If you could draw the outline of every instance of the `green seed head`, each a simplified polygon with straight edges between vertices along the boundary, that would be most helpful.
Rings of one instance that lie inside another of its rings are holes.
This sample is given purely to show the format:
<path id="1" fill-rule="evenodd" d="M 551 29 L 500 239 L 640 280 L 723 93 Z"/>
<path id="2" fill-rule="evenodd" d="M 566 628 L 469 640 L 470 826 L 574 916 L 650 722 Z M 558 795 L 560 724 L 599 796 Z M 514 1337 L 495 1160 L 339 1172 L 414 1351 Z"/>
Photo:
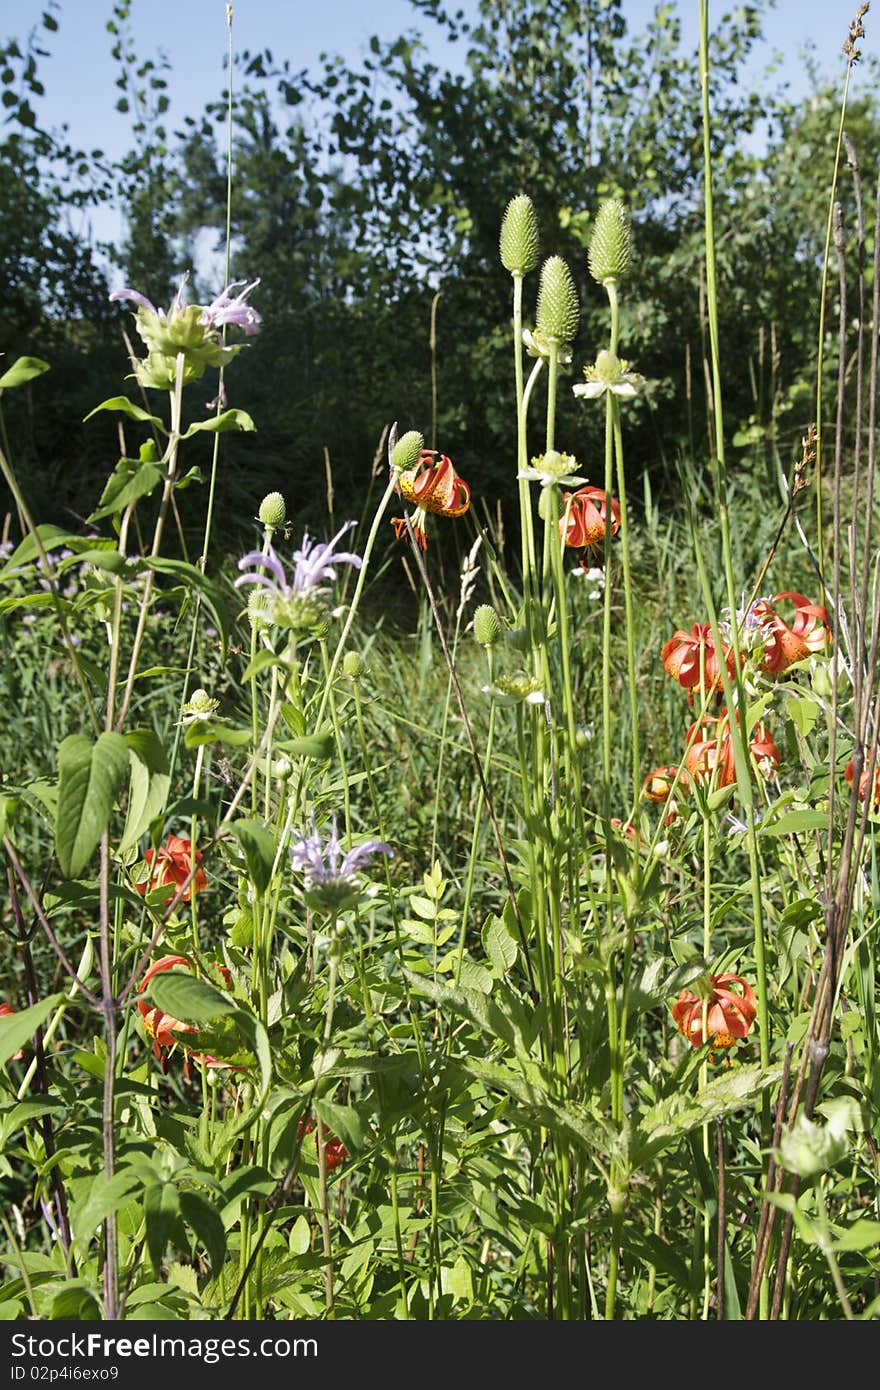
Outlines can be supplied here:
<path id="1" fill-rule="evenodd" d="M 363 675 L 365 669 L 363 660 L 359 652 L 353 651 L 348 651 L 343 658 L 343 671 L 346 677 L 354 681 L 360 680 Z"/>
<path id="2" fill-rule="evenodd" d="M 272 492 L 264 497 L 260 505 L 258 515 L 260 521 L 264 526 L 274 529 L 278 529 L 284 526 L 286 521 L 286 505 L 284 497 L 278 492 Z"/>
<path id="3" fill-rule="evenodd" d="M 503 625 L 497 613 L 490 605 L 485 604 L 477 607 L 474 614 L 474 635 L 477 642 L 482 646 L 487 648 L 492 646 L 501 638 L 503 631 Z"/>
<path id="4" fill-rule="evenodd" d="M 400 472 L 405 472 L 414 468 L 418 463 L 420 454 L 424 447 L 424 436 L 418 431 L 412 430 L 403 435 L 398 441 L 394 448 L 391 460 L 392 468 Z"/>
<path id="5" fill-rule="evenodd" d="M 536 216 L 532 199 L 523 193 L 510 200 L 505 211 L 500 232 L 500 256 L 503 266 L 513 275 L 525 275 L 537 266 L 539 252 L 539 236 Z"/>
<path id="6" fill-rule="evenodd" d="M 588 250 L 588 261 L 590 273 L 598 283 L 603 284 L 610 279 L 618 280 L 624 277 L 630 268 L 632 245 L 631 228 L 629 218 L 622 202 L 616 199 L 610 199 L 602 202 L 597 212 Z"/>
<path id="7" fill-rule="evenodd" d="M 536 315 L 536 327 L 539 334 L 550 343 L 560 344 L 571 342 L 577 331 L 580 313 L 576 289 L 569 268 L 560 256 L 552 256 L 542 264 Z"/>

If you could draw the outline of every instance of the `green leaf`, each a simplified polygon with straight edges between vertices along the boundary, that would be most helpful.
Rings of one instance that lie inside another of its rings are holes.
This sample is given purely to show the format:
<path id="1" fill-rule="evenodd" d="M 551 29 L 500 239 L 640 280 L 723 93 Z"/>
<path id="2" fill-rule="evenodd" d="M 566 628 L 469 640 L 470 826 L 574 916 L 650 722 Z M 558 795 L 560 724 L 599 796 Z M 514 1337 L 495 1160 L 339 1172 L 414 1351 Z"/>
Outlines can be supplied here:
<path id="1" fill-rule="evenodd" d="M 314 735 L 300 737 L 279 741 L 274 745 L 276 749 L 291 756 L 310 758 L 321 760 L 327 759 L 332 756 L 334 744 L 334 735 L 332 731 L 326 731 Z"/>
<path id="2" fill-rule="evenodd" d="M 226 1233 L 219 1212 L 201 1195 L 191 1191 L 184 1191 L 179 1194 L 180 1210 L 184 1220 L 193 1230 L 205 1248 L 210 1262 L 212 1272 L 215 1276 L 222 1267 L 226 1253 Z"/>
<path id="3" fill-rule="evenodd" d="M 84 419 L 85 422 L 98 413 L 106 411 L 123 413 L 130 418 L 137 421 L 150 423 L 167 435 L 166 429 L 161 418 L 151 414 L 124 396 L 119 395 L 107 399 L 94 408 Z"/>
<path id="4" fill-rule="evenodd" d="M 859 1219 L 834 1239 L 834 1248 L 841 1251 L 862 1250 L 880 1245 L 880 1222 L 867 1219 Z"/>
<path id="5" fill-rule="evenodd" d="M 145 1189 L 144 1208 L 147 1246 L 154 1270 L 158 1275 L 168 1242 L 174 1238 L 182 1245 L 185 1237 L 180 1224 L 180 1204 L 178 1190 L 170 1183 L 155 1182 Z"/>
<path id="6" fill-rule="evenodd" d="M 56 993 L 46 997 L 28 1008 L 0 1018 L 0 1065 L 4 1064 L 31 1040 L 36 1030 L 53 1010 L 66 999 L 64 993 Z"/>
<path id="7" fill-rule="evenodd" d="M 134 846 L 149 825 L 164 809 L 170 785 L 170 771 L 167 757 L 159 737 L 151 729 L 137 729 L 124 736 L 129 750 L 130 774 L 127 818 L 118 852 L 123 853 Z"/>
<path id="8" fill-rule="evenodd" d="M 200 1024 L 237 1012 L 237 1006 L 210 983 L 183 970 L 172 970 L 158 973 L 150 983 L 148 993 L 151 1000 L 163 1011 L 185 1022 Z"/>
<path id="9" fill-rule="evenodd" d="M 25 383 L 51 370 L 50 364 L 36 357 L 22 356 L 0 377 L 0 390 L 12 389 Z"/>
<path id="10" fill-rule="evenodd" d="M 509 971 L 516 961 L 518 953 L 518 945 L 502 919 L 496 917 L 488 920 L 482 930 L 482 943 L 487 956 L 498 972 L 503 975 Z"/>
<path id="11" fill-rule="evenodd" d="M 49 524 L 44 524 L 36 527 L 36 533 L 44 550 L 54 550 L 64 546 L 72 549 L 83 548 L 83 539 L 59 527 Z M 0 571 L 0 582 L 17 569 L 33 560 L 40 552 L 35 537 L 29 534 L 21 542 Z"/>
<path id="12" fill-rule="evenodd" d="M 548 1128 L 594 1153 L 611 1155 L 620 1149 L 620 1138 L 604 1121 L 554 1101 L 539 1083 L 503 1065 L 471 1058 L 466 1064 L 464 1069 L 490 1087 L 500 1089 L 512 1097 L 517 1103 L 516 1117 L 524 1124 L 533 1129 Z"/>
<path id="13" fill-rule="evenodd" d="M 801 833 L 808 830 L 827 828 L 828 822 L 828 814 L 817 810 L 807 809 L 790 812 L 773 821 L 759 826 L 759 834 L 766 836 L 779 836 L 789 834 Z"/>
<path id="14" fill-rule="evenodd" d="M 94 1294 L 86 1288 L 76 1285 L 65 1287 L 53 1299 L 49 1316 L 51 1320 L 78 1321 L 100 1321 L 102 1317 L 101 1309 Z"/>
<path id="15" fill-rule="evenodd" d="M 84 1199 L 74 1205 L 71 1211 L 71 1223 L 74 1235 L 83 1250 L 87 1249 L 90 1242 L 105 1219 L 130 1200 L 133 1193 L 141 1188 L 143 1180 L 139 1173 L 131 1167 L 116 1172 L 109 1180 L 100 1172 L 94 1179 Z"/>
<path id="16" fill-rule="evenodd" d="M 351 1106 L 341 1106 L 321 1098 L 315 1098 L 314 1107 L 321 1120 L 328 1125 L 331 1135 L 339 1138 L 350 1151 L 357 1152 L 366 1148 L 369 1131 L 365 1129 L 363 1121 L 357 1110 Z"/>
<path id="17" fill-rule="evenodd" d="M 243 818 L 232 822 L 229 827 L 239 843 L 244 854 L 249 875 L 258 892 L 264 893 L 271 880 L 276 851 L 275 837 L 263 824 L 253 819 Z"/>
<path id="18" fill-rule="evenodd" d="M 286 670 L 290 664 L 270 650 L 265 649 L 258 652 L 242 673 L 239 683 L 243 685 L 248 682 L 261 671 L 270 667 L 275 667 Z"/>
<path id="19" fill-rule="evenodd" d="M 114 803 L 122 788 L 129 768 L 129 750 L 124 738 L 119 734 L 105 731 L 94 744 L 86 735 L 69 735 L 58 748 L 59 794 L 55 833 L 57 857 L 64 877 L 76 878 L 84 869 L 109 822 Z"/>
<path id="20" fill-rule="evenodd" d="M 185 561 L 162 557 L 148 558 L 141 562 L 142 567 L 179 578 L 187 588 L 196 590 L 212 616 L 221 636 L 224 656 L 227 648 L 230 626 L 228 610 L 220 589 L 195 566 Z"/>
<path id="21" fill-rule="evenodd" d="M 758 1063 L 732 1068 L 710 1082 L 694 1096 L 679 1091 L 661 1100 L 642 1115 L 638 1132 L 643 1143 L 638 1156 L 641 1163 L 696 1129 L 756 1101 L 763 1091 L 777 1083 L 781 1075 L 781 1068 L 777 1066 L 764 1070 Z"/>
<path id="22" fill-rule="evenodd" d="M 87 519 L 92 523 L 104 517 L 121 513 L 131 503 L 150 494 L 162 479 L 162 470 L 154 460 L 139 460 L 121 458 L 106 484 L 97 507 Z"/>
<path id="23" fill-rule="evenodd" d="M 803 737 L 807 737 L 811 732 L 817 721 L 819 711 L 819 707 L 815 699 L 788 695 L 785 702 L 785 710 Z"/>
<path id="24" fill-rule="evenodd" d="M 240 409 L 230 409 L 217 416 L 191 424 L 182 438 L 186 439 L 199 432 L 221 433 L 231 430 L 238 430 L 248 432 L 254 431 L 256 427 L 252 418 L 248 413 Z"/>
<path id="25" fill-rule="evenodd" d="M 184 738 L 185 747 L 194 748 L 209 743 L 215 742 L 231 747 L 244 747 L 252 741 L 252 730 L 231 727 L 216 720 L 204 720 L 198 719 L 187 727 Z"/>

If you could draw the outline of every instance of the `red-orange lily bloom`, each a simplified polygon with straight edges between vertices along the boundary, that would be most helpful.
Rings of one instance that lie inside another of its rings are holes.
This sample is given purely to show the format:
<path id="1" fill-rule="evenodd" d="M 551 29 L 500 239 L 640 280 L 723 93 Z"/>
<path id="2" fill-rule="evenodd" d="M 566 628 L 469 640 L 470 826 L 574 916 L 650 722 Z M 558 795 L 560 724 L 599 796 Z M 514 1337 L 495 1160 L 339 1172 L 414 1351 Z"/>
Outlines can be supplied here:
<path id="1" fill-rule="evenodd" d="M 689 692 L 689 701 L 693 705 L 693 692 L 700 688 L 702 682 L 705 694 L 716 691 L 721 698 L 721 662 L 713 640 L 710 624 L 693 624 L 690 634 L 679 629 L 663 646 L 661 656 L 665 670 Z M 729 675 L 733 679 L 735 666 L 733 652 L 728 647 L 723 653 Z"/>
<path id="2" fill-rule="evenodd" d="M 0 1017 L 9 1017 L 17 1012 L 9 1003 L 4 1001 L 0 1005 Z M 24 1054 L 22 1049 L 20 1049 L 12 1055 L 11 1060 L 15 1061 L 22 1059 Z"/>
<path id="3" fill-rule="evenodd" d="M 327 1170 L 331 1172 L 341 1166 L 349 1156 L 348 1151 L 342 1140 L 335 1136 L 331 1135 L 328 1125 L 322 1123 L 321 1132 L 321 1137 L 324 1143 L 324 1157 Z M 307 1134 L 314 1130 L 314 1120 L 310 1117 L 307 1122 L 301 1117 L 297 1129 L 297 1138 L 301 1140 Z"/>
<path id="4" fill-rule="evenodd" d="M 789 590 L 776 595 L 772 601 L 762 600 L 754 606 L 753 614 L 762 627 L 765 644 L 762 668 L 772 674 L 780 674 L 793 664 L 821 651 L 832 638 L 826 607 L 811 603 L 804 595 Z M 783 600 L 791 601 L 796 609 L 793 622 L 790 627 L 775 608 Z"/>
<path id="5" fill-rule="evenodd" d="M 586 570 L 593 549 L 605 540 L 608 523 L 609 501 L 605 491 L 592 485 L 587 485 L 573 493 L 563 492 L 564 512 L 559 524 L 561 536 L 566 546 L 581 551 L 580 560 L 581 568 Z M 611 536 L 616 535 L 620 525 L 620 505 L 612 496 L 610 500 Z"/>
<path id="6" fill-rule="evenodd" d="M 713 1048 L 729 1048 L 748 1034 L 755 1020 L 757 1010 L 754 991 L 744 979 L 733 973 L 726 973 L 708 977 L 703 994 L 682 990 L 671 1012 L 679 1031 L 693 1047 L 700 1047 L 704 1041 L 704 1008 L 706 1036 Z"/>
<path id="7" fill-rule="evenodd" d="M 858 792 L 858 800 L 865 801 L 867 793 L 869 780 L 869 771 L 866 767 L 860 774 Z M 880 804 L 880 762 L 875 766 L 874 777 L 874 789 L 873 802 L 876 809 Z M 850 786 L 854 786 L 854 763 L 851 758 L 845 769 L 844 776 Z"/>
<path id="8" fill-rule="evenodd" d="M 471 495 L 469 484 L 458 475 L 449 457 L 434 450 L 422 449 L 415 468 L 399 473 L 398 484 L 401 496 L 417 509 L 411 518 L 412 530 L 419 548 L 428 549 L 425 525 L 426 514 L 431 513 L 456 519 L 468 511 Z M 391 519 L 397 539 L 410 539 L 405 518 L 397 517 Z"/>
<path id="9" fill-rule="evenodd" d="M 686 750 L 683 761 L 685 769 L 695 781 L 708 781 L 715 772 L 715 786 L 719 788 L 732 785 L 736 782 L 735 756 L 728 711 L 724 708 L 717 718 L 708 716 L 690 726 L 686 740 Z M 753 730 L 749 742 L 750 750 L 763 776 L 770 776 L 781 760 L 781 752 L 760 721 Z"/>
<path id="10" fill-rule="evenodd" d="M 157 852 L 151 848 L 146 851 L 145 860 L 151 871 L 149 878 L 133 885 L 137 892 L 143 895 L 159 886 L 173 885 L 178 889 L 186 882 L 192 872 L 192 841 L 171 834 Z M 207 886 L 207 877 L 203 869 L 197 868 L 196 873 L 181 895 L 181 901 L 189 901 L 193 893 L 197 893 Z M 200 864 L 202 856 L 198 849 L 195 854 L 196 865 Z"/>
<path id="11" fill-rule="evenodd" d="M 652 802 L 660 804 L 668 801 L 677 778 L 676 790 L 681 794 L 687 794 L 688 774 L 683 770 L 679 775 L 679 769 L 672 766 L 661 766 L 648 774 L 644 780 L 642 790 L 643 797 Z"/>

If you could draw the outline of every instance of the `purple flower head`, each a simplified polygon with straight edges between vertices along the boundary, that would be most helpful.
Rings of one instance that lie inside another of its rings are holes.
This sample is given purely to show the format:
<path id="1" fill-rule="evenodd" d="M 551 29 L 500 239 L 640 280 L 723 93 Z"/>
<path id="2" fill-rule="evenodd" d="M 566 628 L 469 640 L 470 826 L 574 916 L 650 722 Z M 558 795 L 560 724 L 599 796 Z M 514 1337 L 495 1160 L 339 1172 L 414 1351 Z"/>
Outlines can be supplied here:
<path id="1" fill-rule="evenodd" d="M 334 553 L 334 547 L 342 535 L 356 523 L 348 521 L 330 542 L 313 542 L 305 532 L 300 549 L 294 552 L 294 568 L 292 578 L 288 579 L 284 566 L 274 549 L 269 545 L 266 550 L 248 552 L 238 563 L 239 570 L 246 571 L 235 582 L 235 588 L 251 583 L 258 585 L 265 592 L 252 606 L 252 615 L 293 629 L 306 630 L 327 618 L 322 600 L 327 591 L 326 582 L 337 578 L 335 566 L 340 563 L 348 563 L 359 569 L 363 563 L 359 556 L 345 552 Z"/>
<path id="2" fill-rule="evenodd" d="M 180 284 L 167 313 L 161 308 L 157 308 L 144 294 L 130 288 L 124 288 L 111 292 L 109 297 L 110 301 L 126 300 L 130 301 L 161 319 L 171 319 L 180 312 L 183 307 L 183 296 L 189 273 L 187 272 L 182 276 Z"/>
<path id="3" fill-rule="evenodd" d="M 295 591 L 308 593 L 317 590 L 325 580 L 336 580 L 335 564 L 347 563 L 359 570 L 362 566 L 362 558 L 351 552 L 334 552 L 334 548 L 342 536 L 357 524 L 350 519 L 329 542 L 310 541 L 308 531 L 304 532 L 301 546 L 293 555 L 295 566 L 293 585 Z"/>
<path id="4" fill-rule="evenodd" d="M 336 816 L 332 821 L 332 832 L 325 845 L 317 828 L 314 816 L 311 820 L 311 834 L 295 833 L 290 855 L 293 868 L 303 874 L 307 900 L 314 905 L 337 910 L 354 905 L 361 895 L 357 874 L 379 853 L 393 858 L 393 851 L 389 845 L 375 840 L 365 841 L 343 854 L 338 834 Z"/>
<path id="5" fill-rule="evenodd" d="M 246 296 L 260 283 L 259 278 L 249 284 L 245 281 L 232 282 L 210 304 L 202 309 L 200 321 L 204 326 L 216 329 L 226 325 L 230 325 L 241 328 L 247 337 L 259 332 L 262 322 L 261 316 L 253 307 L 245 303 Z M 232 291 L 237 289 L 241 292 L 232 297 Z"/>

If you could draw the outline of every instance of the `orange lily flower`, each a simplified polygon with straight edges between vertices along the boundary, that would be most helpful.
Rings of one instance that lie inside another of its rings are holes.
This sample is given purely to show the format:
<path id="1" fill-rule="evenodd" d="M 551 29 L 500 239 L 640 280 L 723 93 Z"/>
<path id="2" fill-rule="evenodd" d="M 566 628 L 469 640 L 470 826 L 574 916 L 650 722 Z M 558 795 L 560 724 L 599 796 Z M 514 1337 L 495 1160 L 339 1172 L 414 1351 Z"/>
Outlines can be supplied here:
<path id="1" fill-rule="evenodd" d="M 330 1173 L 342 1165 L 349 1156 L 347 1149 L 342 1141 L 337 1137 L 331 1135 L 327 1124 L 322 1123 L 321 1130 L 321 1136 L 324 1143 L 324 1153 L 326 1168 Z M 298 1123 L 297 1132 L 297 1138 L 301 1140 L 307 1134 L 314 1130 L 314 1119 L 310 1117 L 307 1121 L 302 1117 Z"/>
<path id="2" fill-rule="evenodd" d="M 686 740 L 686 750 L 683 761 L 685 769 L 695 781 L 708 781 L 716 771 L 715 784 L 717 788 L 733 785 L 736 781 L 735 753 L 731 736 L 730 715 L 726 708 L 716 717 L 708 716 L 690 726 Z M 767 732 L 763 722 L 759 722 L 753 730 L 749 742 L 750 750 L 762 774 L 768 778 L 781 761 L 780 751 L 772 738 Z"/>
<path id="3" fill-rule="evenodd" d="M 434 450 L 422 449 L 418 463 L 413 469 L 401 472 L 398 479 L 400 495 L 417 508 L 410 522 L 419 549 L 427 550 L 425 523 L 427 512 L 452 518 L 458 517 L 467 512 L 470 504 L 470 488 L 466 481 L 458 475 L 449 457 Z M 408 540 L 409 534 L 405 517 L 391 518 L 396 538 Z"/>
<path id="4" fill-rule="evenodd" d="M 4 1001 L 0 1005 L 0 1017 L 9 1017 L 17 1012 L 9 1003 Z M 23 1059 L 24 1054 L 23 1050 L 19 1049 L 10 1059 L 14 1061 Z"/>
<path id="5" fill-rule="evenodd" d="M 679 629 L 663 646 L 661 656 L 665 670 L 689 692 L 689 702 L 693 705 L 693 691 L 701 686 L 701 666 L 705 693 L 716 692 L 721 699 L 721 660 L 725 660 L 730 678 L 733 679 L 735 667 L 732 649 L 725 649 L 720 659 L 712 637 L 711 624 L 693 624 L 690 634 Z"/>
<path id="6" fill-rule="evenodd" d="M 699 1047 L 704 1043 L 703 1022 L 706 1005 L 706 1035 L 713 1048 L 726 1049 L 747 1036 L 755 1020 L 757 1010 L 754 991 L 744 979 L 733 973 L 726 973 L 716 976 L 710 976 L 704 981 L 702 994 L 683 989 L 671 1011 L 679 1031 L 693 1047 Z"/>
<path id="7" fill-rule="evenodd" d="M 151 848 L 146 851 L 145 859 L 152 872 L 147 880 L 132 885 L 142 896 L 159 886 L 173 885 L 178 888 L 185 883 L 192 870 L 192 841 L 171 834 L 157 852 Z M 207 877 L 203 869 L 198 868 L 194 877 L 181 895 L 181 901 L 188 902 L 193 892 L 197 893 L 207 886 Z M 198 849 L 195 854 L 196 864 L 200 864 L 202 856 Z"/>
<path id="8" fill-rule="evenodd" d="M 687 790 L 688 774 L 683 770 L 679 776 L 679 770 L 673 766 L 662 766 L 649 773 L 643 781 L 642 795 L 648 800 L 657 804 L 661 804 L 668 801 L 672 791 L 673 784 L 678 776 L 677 789 L 683 795 Z"/>
<path id="9" fill-rule="evenodd" d="M 564 512 L 559 524 L 561 537 L 567 547 L 581 550 L 580 565 L 585 572 L 589 567 L 587 561 L 592 558 L 591 553 L 597 545 L 605 539 L 608 521 L 609 502 L 605 491 L 589 484 L 573 493 L 563 492 Z M 610 500 L 611 526 L 611 536 L 616 535 L 620 525 L 620 505 L 612 496 Z"/>
<path id="10" fill-rule="evenodd" d="M 868 789 L 869 772 L 866 767 L 860 774 L 858 792 L 859 801 L 865 801 Z M 874 777 L 874 787 L 873 802 L 875 810 L 880 804 L 880 762 L 875 766 Z M 850 786 L 854 786 L 854 762 L 851 758 L 845 769 L 844 776 Z"/>
<path id="11" fill-rule="evenodd" d="M 762 668 L 772 674 L 780 674 L 793 664 L 821 651 L 832 640 L 827 610 L 824 606 L 810 603 L 804 595 L 789 590 L 776 595 L 772 601 L 763 600 L 754 605 L 754 615 L 761 625 L 765 641 L 765 647 Z M 793 602 L 796 614 L 790 627 L 775 608 L 782 599 Z"/>

